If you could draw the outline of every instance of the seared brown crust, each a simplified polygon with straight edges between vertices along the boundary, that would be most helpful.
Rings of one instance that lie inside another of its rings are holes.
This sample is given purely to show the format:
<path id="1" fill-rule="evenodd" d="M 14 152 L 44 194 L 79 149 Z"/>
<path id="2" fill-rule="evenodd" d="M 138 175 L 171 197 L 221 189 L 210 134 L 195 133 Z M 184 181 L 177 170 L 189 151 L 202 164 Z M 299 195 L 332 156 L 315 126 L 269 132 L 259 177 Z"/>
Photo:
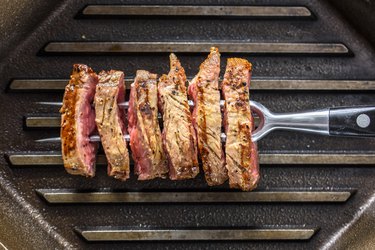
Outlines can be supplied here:
<path id="1" fill-rule="evenodd" d="M 199 169 L 197 152 L 195 131 L 192 122 L 190 108 L 188 104 L 186 85 L 186 77 L 184 69 L 175 55 L 172 53 L 170 56 L 170 71 L 168 75 L 163 75 L 159 80 L 158 89 L 160 110 L 163 114 L 163 122 L 164 126 L 163 131 L 163 146 L 167 157 L 169 168 L 169 175 L 171 180 L 179 180 L 193 178 L 199 173 Z"/>
<path id="2" fill-rule="evenodd" d="M 138 70 L 134 82 L 131 87 L 131 90 L 128 115 L 129 123 L 130 145 L 132 150 L 132 155 L 135 162 L 135 170 L 139 180 L 148 180 L 157 177 L 165 178 L 168 172 L 168 168 L 162 146 L 162 138 L 158 120 L 157 91 L 157 75 L 149 73 L 148 71 Z"/>
<path id="3" fill-rule="evenodd" d="M 61 117 L 61 131 L 62 153 L 64 164 L 64 166 L 68 173 L 76 175 L 81 175 L 89 177 L 93 177 L 95 174 L 95 158 L 97 147 L 97 143 L 92 143 L 89 141 L 89 137 L 95 129 L 94 112 L 91 106 L 95 91 L 95 86 L 98 81 L 97 75 L 93 72 L 91 68 L 82 64 L 74 64 L 73 70 L 69 84 L 66 86 L 64 96 L 62 109 L 60 109 Z"/>
<path id="4" fill-rule="evenodd" d="M 225 182 L 228 178 L 224 162 L 224 154 L 222 149 L 221 136 L 221 125 L 220 94 L 218 85 L 220 69 L 220 55 L 217 48 L 211 48 L 211 52 L 207 59 L 201 64 L 199 72 L 190 83 L 189 88 L 189 94 L 195 103 L 193 114 L 193 120 L 194 126 L 197 132 L 198 146 L 207 183 L 211 186 L 214 185 L 219 185 Z"/>
<path id="5" fill-rule="evenodd" d="M 129 164 L 129 154 L 124 136 L 126 131 L 124 122 L 125 120 L 125 110 L 118 107 L 118 103 L 124 102 L 125 95 L 124 72 L 112 70 L 108 72 L 102 71 L 99 75 L 99 82 L 96 87 L 95 102 L 95 106 L 96 116 L 95 120 L 108 163 L 108 175 L 121 180 L 125 180 L 129 178 L 130 169 Z"/>
<path id="6" fill-rule="evenodd" d="M 245 191 L 249 191 L 255 188 L 259 180 L 259 174 L 258 157 L 256 145 L 251 139 L 251 133 L 253 126 L 253 122 L 249 102 L 249 91 L 251 71 L 251 65 L 247 60 L 238 58 L 229 58 L 227 64 L 226 70 L 222 84 L 222 89 L 225 101 L 224 112 L 224 123 L 227 137 L 225 150 L 226 154 L 226 167 L 228 170 L 230 188 L 238 188 Z"/>

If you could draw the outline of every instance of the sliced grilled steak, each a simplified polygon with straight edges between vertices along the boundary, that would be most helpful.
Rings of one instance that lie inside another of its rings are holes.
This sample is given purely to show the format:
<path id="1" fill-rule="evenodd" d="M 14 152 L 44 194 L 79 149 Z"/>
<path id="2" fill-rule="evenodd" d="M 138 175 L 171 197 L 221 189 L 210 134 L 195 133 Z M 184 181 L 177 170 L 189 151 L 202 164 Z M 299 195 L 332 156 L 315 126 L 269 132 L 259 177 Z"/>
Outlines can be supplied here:
<path id="1" fill-rule="evenodd" d="M 227 137 L 225 149 L 226 155 L 226 167 L 228 170 L 230 188 L 238 188 L 245 191 L 249 191 L 255 188 L 259 180 L 259 172 L 257 146 L 251 139 L 251 133 L 253 126 L 253 120 L 249 103 L 249 92 L 251 72 L 251 65 L 247 60 L 235 58 L 228 59 L 226 70 L 222 84 L 222 91 L 225 99 L 224 114 L 224 125 Z"/>
<path id="2" fill-rule="evenodd" d="M 157 75 L 149 73 L 148 71 L 138 70 L 134 82 L 131 86 L 131 90 L 130 97 L 128 114 L 129 124 L 130 144 L 133 158 L 135 162 L 135 173 L 139 175 L 138 180 L 148 180 L 157 177 L 165 178 L 168 172 L 168 168 L 164 154 L 162 144 L 162 138 L 158 120 L 157 93 Z"/>
<path id="3" fill-rule="evenodd" d="M 95 113 L 92 107 L 95 92 L 95 88 L 98 81 L 97 75 L 93 72 L 91 68 L 82 64 L 74 64 L 70 81 L 65 90 L 62 108 L 60 110 L 61 116 L 61 131 L 62 155 L 65 168 L 69 174 L 80 175 L 91 177 L 95 176 L 95 159 L 97 148 L 97 143 L 93 143 L 89 141 L 89 136 L 95 131 Z"/>
<path id="4" fill-rule="evenodd" d="M 129 154 L 124 136 L 126 133 L 126 128 L 124 123 L 125 119 L 125 110 L 118 107 L 118 103 L 124 103 L 125 95 L 124 72 L 112 70 L 108 72 L 102 71 L 99 75 L 99 82 L 96 87 L 95 102 L 96 122 L 98 130 L 108 163 L 108 175 L 121 180 L 125 180 L 129 178 L 130 169 L 129 164 Z"/>
<path id="5" fill-rule="evenodd" d="M 225 182 L 228 177 L 224 161 L 224 154 L 222 149 L 221 136 L 221 125 L 222 123 L 220 107 L 220 95 L 218 83 L 220 70 L 220 55 L 217 48 L 211 48 L 211 52 L 207 59 L 201 64 L 199 72 L 190 83 L 189 88 L 189 94 L 195 103 L 193 114 L 193 123 L 197 133 L 199 151 L 202 162 L 206 180 L 209 185 L 219 185 Z"/>
<path id="6" fill-rule="evenodd" d="M 199 173 L 199 169 L 197 152 L 195 131 L 192 122 L 190 108 L 188 104 L 186 85 L 186 75 L 184 70 L 176 56 L 172 53 L 170 56 L 170 71 L 168 75 L 163 75 L 159 80 L 158 88 L 159 100 L 159 106 L 163 116 L 163 147 L 167 158 L 169 169 L 169 177 L 173 180 L 179 180 L 193 178 Z"/>

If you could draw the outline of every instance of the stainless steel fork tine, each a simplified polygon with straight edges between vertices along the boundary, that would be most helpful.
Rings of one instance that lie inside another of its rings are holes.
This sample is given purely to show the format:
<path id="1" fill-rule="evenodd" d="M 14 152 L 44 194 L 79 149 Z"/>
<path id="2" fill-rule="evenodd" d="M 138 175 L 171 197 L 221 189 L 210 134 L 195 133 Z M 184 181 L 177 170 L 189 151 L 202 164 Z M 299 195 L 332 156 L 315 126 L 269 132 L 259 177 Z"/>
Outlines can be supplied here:
<path id="1" fill-rule="evenodd" d="M 48 142 L 61 142 L 61 138 L 59 137 L 54 137 L 52 138 L 48 138 L 35 140 L 35 142 L 41 143 Z M 92 135 L 94 136 L 90 136 L 90 141 L 93 142 L 99 142 L 100 140 L 100 136 L 98 135 Z M 226 136 L 223 132 L 221 135 L 221 139 L 224 143 L 226 139 Z M 130 136 L 128 135 L 124 135 L 124 137 L 126 141 L 130 141 Z"/>

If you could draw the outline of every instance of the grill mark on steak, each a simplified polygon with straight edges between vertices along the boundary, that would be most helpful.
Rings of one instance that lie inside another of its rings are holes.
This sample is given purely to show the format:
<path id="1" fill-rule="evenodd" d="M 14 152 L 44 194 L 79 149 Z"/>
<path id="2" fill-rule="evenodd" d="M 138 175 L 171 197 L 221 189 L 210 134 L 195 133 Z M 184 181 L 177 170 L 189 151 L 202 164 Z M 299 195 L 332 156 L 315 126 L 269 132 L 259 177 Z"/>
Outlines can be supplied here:
<path id="1" fill-rule="evenodd" d="M 143 70 L 138 70 L 134 82 L 131 87 L 128 115 L 129 124 L 130 144 L 132 150 L 132 154 L 135 164 L 135 170 L 139 180 L 147 180 L 159 177 L 165 178 L 168 170 L 162 144 L 162 138 L 158 120 L 157 95 L 157 75 Z"/>
<path id="2" fill-rule="evenodd" d="M 227 137 L 226 142 L 226 167 L 228 170 L 230 188 L 238 188 L 245 191 L 249 191 L 255 188 L 259 179 L 259 172 L 257 148 L 256 144 L 251 141 L 251 133 L 253 126 L 253 120 L 249 103 L 249 91 L 251 72 L 251 65 L 247 60 L 236 58 L 229 58 L 227 64 L 226 70 L 222 86 L 222 90 L 225 101 L 224 110 L 224 124 Z"/>
<path id="3" fill-rule="evenodd" d="M 218 89 L 220 68 L 220 55 L 217 48 L 211 48 L 211 52 L 207 59 L 201 64 L 199 72 L 189 84 L 189 94 L 195 103 L 193 114 L 193 122 L 198 138 L 198 147 L 207 183 L 211 186 L 215 185 L 219 185 L 225 182 L 228 178 L 225 166 L 224 155 L 221 142 L 221 122 L 220 99 L 220 93 Z"/>
<path id="4" fill-rule="evenodd" d="M 100 72 L 99 77 L 99 82 L 96 89 L 95 101 L 96 119 L 98 130 L 108 163 L 108 175 L 121 180 L 125 180 L 129 178 L 130 171 L 129 154 L 124 136 L 126 132 L 125 123 L 125 114 L 124 110 L 118 107 L 118 103 L 124 102 L 125 95 L 124 72 L 112 70 L 107 72 L 105 71 Z"/>
<path id="5" fill-rule="evenodd" d="M 199 169 L 196 142 L 196 137 L 192 122 L 190 109 L 188 102 L 185 84 L 186 82 L 186 77 L 185 72 L 179 61 L 175 55 L 171 53 L 170 58 L 170 70 L 168 74 L 160 77 L 158 86 L 159 102 L 159 106 L 162 113 L 164 126 L 163 131 L 163 147 L 166 154 L 170 173 L 169 175 L 171 180 L 179 180 L 193 178 L 199 173 Z"/>
<path id="6" fill-rule="evenodd" d="M 204 125 L 206 124 L 205 121 L 202 125 L 198 125 L 198 126 L 201 130 L 205 132 L 204 135 L 203 140 L 206 144 L 207 143 L 208 137 L 209 136 L 215 138 L 217 135 L 217 133 L 210 128 Z"/>
<path id="7" fill-rule="evenodd" d="M 206 156 L 210 153 L 214 155 L 218 160 L 221 160 L 222 155 L 220 155 L 212 148 L 207 144 L 205 142 L 201 144 L 203 144 L 203 147 L 202 147 L 206 152 L 207 153 Z M 214 172 L 210 170 L 209 169 L 209 173 L 211 174 Z"/>
<path id="8" fill-rule="evenodd" d="M 185 118 L 187 119 L 186 115 L 191 116 L 190 108 L 188 105 L 186 108 L 185 103 L 184 103 L 180 101 L 176 98 L 171 95 L 168 96 L 168 97 L 170 100 L 176 102 L 174 103 L 171 102 L 172 106 L 177 110 L 181 112 L 182 113 L 178 116 L 181 118 Z"/>
<path id="9" fill-rule="evenodd" d="M 91 106 L 95 92 L 95 87 L 98 81 L 97 75 L 93 72 L 91 68 L 82 64 L 73 64 L 73 69 L 69 83 L 66 87 L 63 100 L 63 104 L 60 110 L 61 116 L 61 127 L 60 134 L 61 138 L 62 154 L 65 169 L 68 173 L 76 175 L 81 175 L 89 177 L 93 177 L 95 174 L 95 158 L 97 147 L 97 143 L 93 143 L 89 141 L 89 136 L 95 131 L 95 119 L 94 112 Z"/>

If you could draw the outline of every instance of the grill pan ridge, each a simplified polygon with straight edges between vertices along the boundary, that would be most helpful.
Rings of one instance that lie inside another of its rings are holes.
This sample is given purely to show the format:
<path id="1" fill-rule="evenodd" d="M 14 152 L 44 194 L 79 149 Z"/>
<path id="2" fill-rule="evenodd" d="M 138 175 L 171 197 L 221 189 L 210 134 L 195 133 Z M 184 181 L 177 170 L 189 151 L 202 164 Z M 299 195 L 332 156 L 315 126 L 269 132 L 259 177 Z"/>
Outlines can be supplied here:
<path id="1" fill-rule="evenodd" d="M 130 248 L 134 249 L 195 248 L 230 249 L 254 248 L 267 249 L 361 249 L 371 247 L 371 229 L 375 224 L 370 212 L 374 210 L 375 141 L 371 139 L 335 138 L 288 132 L 274 132 L 259 142 L 261 170 L 261 181 L 257 190 L 247 193 L 229 190 L 226 185 L 208 188 L 202 175 L 188 181 L 153 180 L 139 183 L 134 175 L 127 182 L 119 182 L 107 176 L 103 152 L 99 154 L 97 176 L 91 179 L 68 175 L 63 168 L 58 143 L 37 144 L 34 139 L 59 136 L 59 115 L 56 107 L 37 105 L 40 101 L 60 102 L 73 63 L 86 63 L 96 71 L 103 69 L 117 69 L 125 71 L 127 88 L 137 69 L 144 69 L 160 74 L 168 72 L 168 54 L 176 51 L 189 77 L 193 76 L 212 45 L 222 46 L 222 61 L 231 56 L 244 57 L 254 64 L 251 97 L 276 112 L 291 112 L 337 106 L 373 105 L 375 85 L 375 50 L 334 6 L 324 1 L 263 0 L 257 1 L 186 1 L 182 4 L 173 0 L 159 1 L 64 1 L 46 4 L 38 0 L 31 5 L 21 0 L 5 6 L 4 27 L 8 29 L 0 65 L 1 92 L 0 105 L 2 124 L 0 150 L 4 157 L 0 161 L 0 224 L 0 245 L 10 249 L 66 249 L 73 248 L 96 249 Z M 23 20 L 21 12 L 28 10 L 23 19 L 36 18 L 30 22 Z M 11 16 L 18 25 L 11 26 Z M 221 76 L 226 63 L 222 63 Z"/>

